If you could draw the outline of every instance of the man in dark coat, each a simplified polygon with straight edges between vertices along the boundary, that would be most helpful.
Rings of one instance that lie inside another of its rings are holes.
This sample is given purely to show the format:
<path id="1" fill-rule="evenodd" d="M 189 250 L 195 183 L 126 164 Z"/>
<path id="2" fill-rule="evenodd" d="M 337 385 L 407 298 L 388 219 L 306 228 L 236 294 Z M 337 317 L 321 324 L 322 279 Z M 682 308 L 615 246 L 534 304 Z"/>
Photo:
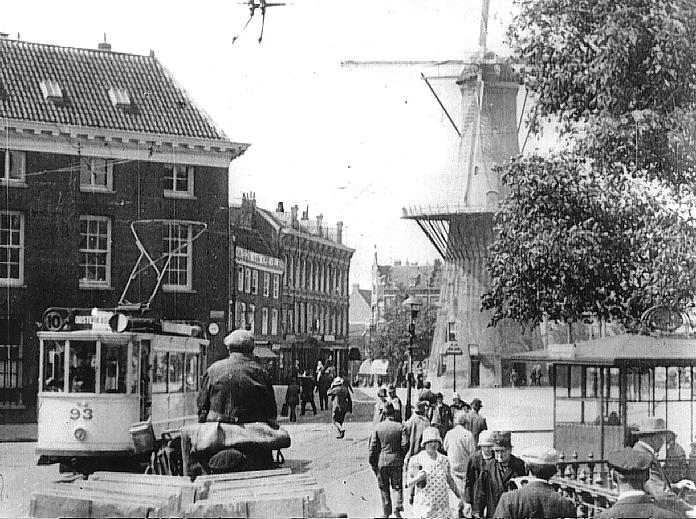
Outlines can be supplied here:
<path id="1" fill-rule="evenodd" d="M 661 507 L 645 490 L 644 485 L 648 480 L 653 459 L 650 454 L 626 447 L 616 451 L 610 452 L 607 456 L 607 463 L 612 472 L 612 477 L 618 486 L 619 498 L 613 506 L 597 515 L 595 519 L 624 518 L 651 518 L 658 519 L 686 517 L 684 512 Z"/>
<path id="2" fill-rule="evenodd" d="M 402 476 L 404 460 L 404 454 L 407 447 L 402 431 L 404 426 L 395 420 L 395 409 L 391 403 L 387 402 L 384 406 L 385 420 L 376 425 L 369 444 L 369 463 L 377 478 L 381 496 L 383 509 L 383 517 L 389 517 L 394 510 L 396 517 L 400 517 L 403 506 L 403 495 Z M 390 489 L 394 490 L 396 494 L 393 508 Z"/>
<path id="3" fill-rule="evenodd" d="M 314 399 L 314 393 L 316 384 L 313 376 L 311 376 L 305 371 L 300 379 L 301 393 L 301 403 L 300 414 L 301 416 L 305 414 L 306 404 L 310 402 L 313 412 L 316 416 L 317 411 Z"/>
<path id="4" fill-rule="evenodd" d="M 468 459 L 466 471 L 466 478 L 464 498 L 464 505 L 462 508 L 465 516 L 469 516 L 471 511 L 479 478 L 485 464 L 494 462 L 493 447 L 493 431 L 482 431 L 479 437 L 479 448 Z"/>
<path id="5" fill-rule="evenodd" d="M 431 389 L 431 381 L 425 381 L 423 389 L 419 393 L 419 401 L 424 401 L 428 402 L 429 406 L 436 405 L 436 399 L 435 394 Z"/>
<path id="6" fill-rule="evenodd" d="M 289 422 L 297 422 L 296 407 L 299 403 L 299 399 L 300 389 L 297 379 L 291 379 L 289 382 L 288 387 L 286 391 L 286 395 L 285 402 L 288 406 L 289 414 Z"/>
<path id="7" fill-rule="evenodd" d="M 320 407 L 321 410 L 326 410 L 329 408 L 328 401 L 328 397 L 327 393 L 330 387 L 333 380 L 332 376 L 327 370 L 323 371 L 319 378 L 317 385 L 317 390 L 319 395 Z"/>
<path id="8" fill-rule="evenodd" d="M 506 491 L 508 482 L 514 478 L 526 475 L 526 469 L 523 461 L 511 454 L 512 449 L 510 432 L 497 432 L 493 439 L 493 451 L 495 460 L 484 464 L 475 493 L 473 508 L 474 515 L 490 518 L 493 516 L 501 496 Z"/>
<path id="9" fill-rule="evenodd" d="M 337 431 L 337 438 L 342 439 L 345 435 L 345 429 L 342 427 L 347 413 L 352 412 L 352 400 L 350 393 L 341 377 L 336 377 L 333 381 L 328 393 L 332 400 L 333 404 L 332 419 Z"/>
<path id="10" fill-rule="evenodd" d="M 469 426 L 475 441 L 477 443 L 481 431 L 488 429 L 486 419 L 480 415 L 480 410 L 483 406 L 482 401 L 476 397 L 471 403 L 471 411 L 469 414 Z"/>
<path id="11" fill-rule="evenodd" d="M 198 396 L 198 410 L 199 422 L 249 423 L 254 422 L 275 421 L 277 416 L 277 408 L 273 388 L 270 379 L 262 366 L 253 360 L 254 341 L 252 333 L 245 330 L 236 330 L 224 339 L 230 352 L 228 357 L 212 364 L 205 373 Z"/>
<path id="12" fill-rule="evenodd" d="M 556 465 L 560 455 L 555 449 L 537 448 L 529 451 L 521 456 L 526 465 L 530 478 L 529 482 L 516 490 L 504 493 L 501 497 L 495 510 L 494 517 L 498 518 L 515 519 L 533 518 L 544 519 L 576 517 L 576 509 L 574 503 L 560 494 L 547 482 L 556 472 Z"/>
<path id="13" fill-rule="evenodd" d="M 444 403 L 444 398 L 442 393 L 435 393 L 436 403 L 431 409 L 431 425 L 437 427 L 443 439 L 452 426 L 452 412 L 449 406 Z"/>

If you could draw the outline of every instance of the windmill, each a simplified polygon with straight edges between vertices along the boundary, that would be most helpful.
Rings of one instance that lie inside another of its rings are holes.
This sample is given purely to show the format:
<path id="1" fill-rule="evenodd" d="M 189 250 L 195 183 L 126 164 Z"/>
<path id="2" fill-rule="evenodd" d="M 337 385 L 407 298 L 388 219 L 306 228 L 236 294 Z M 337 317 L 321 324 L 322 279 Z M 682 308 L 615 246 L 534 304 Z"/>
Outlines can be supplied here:
<path id="1" fill-rule="evenodd" d="M 268 7 L 284 6 L 289 4 L 274 2 L 268 2 L 265 0 L 258 0 L 258 2 L 254 0 L 249 0 L 242 3 L 248 6 L 249 10 L 249 17 L 238 35 L 233 37 L 232 42 L 234 44 L 241 34 L 247 27 L 253 18 L 258 8 L 259 12 L 260 10 L 262 20 L 261 23 L 260 34 L 258 39 L 258 43 L 261 43 L 263 39 L 263 35 L 265 24 L 266 11 Z"/>
<path id="2" fill-rule="evenodd" d="M 461 387 L 502 385 L 503 379 L 501 358 L 503 354 L 542 348 L 542 343 L 537 334 L 523 334 L 519 327 L 511 323 L 501 323 L 495 328 L 488 328 L 489 315 L 481 310 L 480 296 L 488 289 L 489 282 L 486 264 L 487 249 L 493 238 L 493 217 L 505 193 L 499 173 L 493 171 L 493 167 L 520 153 L 519 141 L 518 100 L 520 93 L 520 66 L 486 51 L 490 0 L 482 0 L 479 48 L 474 60 L 465 64 L 456 82 L 461 92 L 462 104 L 458 160 L 455 177 L 458 186 L 451 190 L 458 197 L 455 203 L 404 208 L 402 218 L 415 221 L 442 257 L 445 263 L 437 318 L 427 375 L 436 386 L 449 387 L 452 383 L 452 375 L 445 372 L 447 352 L 461 351 L 464 359 L 464 369 L 458 373 L 456 384 Z"/>

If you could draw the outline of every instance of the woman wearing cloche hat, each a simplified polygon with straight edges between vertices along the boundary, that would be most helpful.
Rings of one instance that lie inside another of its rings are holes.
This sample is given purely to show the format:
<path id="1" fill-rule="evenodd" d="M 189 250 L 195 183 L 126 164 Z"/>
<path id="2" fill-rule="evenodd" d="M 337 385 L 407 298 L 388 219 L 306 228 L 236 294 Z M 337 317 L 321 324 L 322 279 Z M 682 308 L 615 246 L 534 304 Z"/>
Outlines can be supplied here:
<path id="1" fill-rule="evenodd" d="M 429 427 L 424 430 L 421 441 L 424 450 L 414 456 L 409 460 L 408 473 L 406 486 L 416 486 L 412 512 L 412 517 L 427 518 L 436 517 L 447 518 L 453 516 L 453 512 L 449 507 L 449 496 L 446 488 L 449 487 L 456 496 L 461 499 L 458 489 L 451 475 L 449 461 L 446 456 L 437 451 L 442 442 L 438 429 L 434 427 Z"/>

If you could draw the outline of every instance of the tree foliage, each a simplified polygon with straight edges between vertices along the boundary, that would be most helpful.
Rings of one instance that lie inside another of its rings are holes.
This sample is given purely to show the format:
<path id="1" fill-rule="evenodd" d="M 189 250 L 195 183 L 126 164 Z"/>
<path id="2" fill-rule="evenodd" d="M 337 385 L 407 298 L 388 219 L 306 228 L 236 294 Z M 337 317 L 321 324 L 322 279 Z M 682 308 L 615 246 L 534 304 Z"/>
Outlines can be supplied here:
<path id="1" fill-rule="evenodd" d="M 696 2 L 680 0 L 525 0 L 508 33 L 519 57 L 527 62 L 525 81 L 537 102 L 529 124 L 532 131 L 539 132 L 543 121 L 556 121 L 569 144 L 566 151 L 545 156 L 519 157 L 498 168 L 510 193 L 496 216 L 497 236 L 490 248 L 489 269 L 492 279 L 491 290 L 483 296 L 483 307 L 492 310 L 492 324 L 509 317 L 529 326 L 541 322 L 544 317 L 565 322 L 579 321 L 590 315 L 631 324 L 648 307 L 660 303 L 683 308 L 696 295 L 696 206 L 692 188 L 696 181 L 695 132 L 696 84 Z"/>
<path id="2" fill-rule="evenodd" d="M 408 327 L 410 320 L 410 311 L 401 307 L 387 309 L 384 322 L 379 324 L 373 332 L 370 339 L 371 351 L 374 358 L 387 358 L 395 365 L 406 358 L 409 342 Z M 424 359 L 429 355 L 435 321 L 435 312 L 422 310 L 415 322 L 414 353 L 414 359 Z"/>

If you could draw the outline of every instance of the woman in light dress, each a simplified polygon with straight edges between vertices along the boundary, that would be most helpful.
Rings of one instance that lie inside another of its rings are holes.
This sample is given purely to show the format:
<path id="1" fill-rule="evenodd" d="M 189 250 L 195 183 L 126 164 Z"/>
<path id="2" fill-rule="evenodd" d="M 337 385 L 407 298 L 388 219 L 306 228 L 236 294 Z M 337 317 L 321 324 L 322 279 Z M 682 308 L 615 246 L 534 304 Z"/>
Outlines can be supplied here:
<path id="1" fill-rule="evenodd" d="M 410 487 L 415 485 L 415 496 L 410 517 L 427 518 L 449 518 L 457 515 L 450 507 L 448 488 L 460 499 L 459 491 L 450 473 L 450 465 L 447 456 L 437 452 L 442 443 L 438 429 L 434 427 L 427 427 L 422 434 L 421 446 L 425 448 L 409 460 L 407 480 L 406 485 Z"/>

